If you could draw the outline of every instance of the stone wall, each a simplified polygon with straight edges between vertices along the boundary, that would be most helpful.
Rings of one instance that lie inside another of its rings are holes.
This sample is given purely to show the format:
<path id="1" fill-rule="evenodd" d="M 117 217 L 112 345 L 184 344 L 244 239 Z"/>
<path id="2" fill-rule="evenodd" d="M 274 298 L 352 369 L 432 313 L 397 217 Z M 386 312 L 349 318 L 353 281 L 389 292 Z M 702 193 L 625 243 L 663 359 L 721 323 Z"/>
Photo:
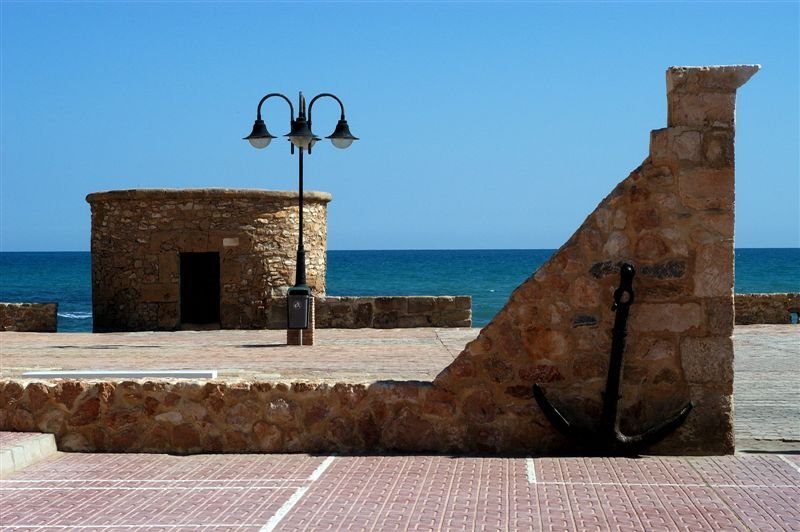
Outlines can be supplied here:
<path id="1" fill-rule="evenodd" d="M 724 67 L 673 67 L 667 70 L 668 128 L 651 132 L 649 157 L 608 195 L 562 248 L 513 293 L 506 306 L 450 366 L 435 379 L 434 385 L 455 395 L 456 408 L 471 429 L 470 449 L 522 450 L 526 441 L 538 450 L 571 449 L 576 444 L 552 429 L 542 410 L 532 405 L 532 385 L 541 384 L 547 395 L 577 427 L 596 427 L 602 411 L 602 398 L 608 372 L 614 314 L 611 309 L 613 292 L 620 282 L 619 264 L 632 263 L 638 272 L 634 281 L 635 301 L 630 308 L 619 409 L 621 431 L 634 435 L 665 420 L 690 401 L 695 405 L 684 425 L 648 452 L 729 453 L 734 450 L 732 389 L 733 377 L 733 347 L 734 113 L 736 90 L 758 71 L 758 66 Z"/>
<path id="2" fill-rule="evenodd" d="M 430 383 L 410 382 L 380 382 L 372 384 L 254 383 L 194 382 L 179 383 L 147 382 L 90 383 L 78 381 L 50 382 L 0 382 L 0 426 L 1 430 L 40 431 L 55 434 L 60 451 L 170 452 L 175 453 L 224 452 L 360 452 L 391 449 L 405 451 L 458 451 L 470 437 L 463 427 L 451 424 L 456 411 L 452 394 L 435 389 Z M 444 431 L 452 433 L 452 442 L 441 438 Z"/>
<path id="3" fill-rule="evenodd" d="M 472 326 L 471 296 L 386 296 L 382 297 L 360 296 L 336 297 L 329 296 L 315 299 L 316 328 L 399 328 L 422 327 L 468 327 Z M 286 306 L 285 299 L 274 299 L 267 310 L 269 318 L 269 329 L 282 329 L 286 327 Z"/>
<path id="4" fill-rule="evenodd" d="M 735 323 L 739 325 L 762 324 L 787 324 L 792 323 L 792 313 L 794 313 L 794 323 L 797 323 L 797 317 L 800 312 L 800 293 L 773 293 L 769 294 L 735 294 Z"/>
<path id="5" fill-rule="evenodd" d="M 87 199 L 92 209 L 92 274 L 94 331 L 170 330 L 181 327 L 180 304 L 180 254 L 192 252 L 218 252 L 220 264 L 220 328 L 266 328 L 268 324 L 265 309 L 273 298 L 285 295 L 286 289 L 294 284 L 298 226 L 298 194 L 294 192 L 220 189 L 126 190 L 90 194 Z M 305 192 L 304 236 L 308 283 L 316 294 L 325 294 L 326 254 L 326 214 L 331 195 L 319 192 Z"/>
<path id="6" fill-rule="evenodd" d="M 57 317 L 58 303 L 0 303 L 0 331 L 35 332 L 57 332 Z"/>
<path id="7" fill-rule="evenodd" d="M 593 449 L 608 370 L 614 314 L 610 308 L 622 261 L 632 263 L 637 269 L 621 378 L 620 429 L 629 435 L 664 420 L 689 400 L 695 406 L 683 426 L 646 451 L 650 453 L 695 454 L 731 453 L 734 449 L 732 410 L 734 107 L 736 90 L 759 69 L 755 66 L 669 68 L 667 72 L 668 128 L 652 132 L 650 155 L 606 197 L 564 246 L 514 292 L 503 309 L 433 382 L 376 382 L 371 384 L 257 383 L 191 383 L 135 382 L 104 383 L 8 381 L 0 384 L 0 430 L 39 430 L 56 434 L 61 449 L 175 452 L 381 452 L 390 450 L 428 452 L 575 453 Z M 553 427 L 533 398 L 533 385 L 538 383 L 576 425 L 596 432 L 581 443 L 567 439 Z"/>

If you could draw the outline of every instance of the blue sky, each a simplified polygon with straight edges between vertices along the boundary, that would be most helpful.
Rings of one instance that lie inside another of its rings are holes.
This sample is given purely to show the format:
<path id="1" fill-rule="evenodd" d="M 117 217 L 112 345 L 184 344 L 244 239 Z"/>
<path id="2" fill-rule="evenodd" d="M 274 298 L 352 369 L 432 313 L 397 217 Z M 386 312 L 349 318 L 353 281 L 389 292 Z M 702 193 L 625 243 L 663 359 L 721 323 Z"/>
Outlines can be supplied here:
<path id="1" fill-rule="evenodd" d="M 250 131 L 259 97 L 274 90 L 291 96 L 330 91 L 343 98 L 352 132 L 362 138 L 346 151 L 321 143 L 305 163 L 306 188 L 332 192 L 327 231 L 330 249 L 558 248 L 600 200 L 646 157 L 650 130 L 666 126 L 665 69 L 671 65 L 760 63 L 763 70 L 738 92 L 736 244 L 741 247 L 800 247 L 799 15 L 797 2 L 502 3 L 256 2 L 2 2 L 0 6 L 1 109 L 0 250 L 89 250 L 90 210 L 84 198 L 89 192 L 112 189 L 206 187 L 297 189 L 297 162 L 282 141 L 256 151 L 240 139 Z M 335 104 L 323 100 L 315 107 L 314 124 L 317 134 L 329 135 L 338 116 Z M 288 131 L 286 104 L 270 100 L 264 116 L 273 135 Z"/>

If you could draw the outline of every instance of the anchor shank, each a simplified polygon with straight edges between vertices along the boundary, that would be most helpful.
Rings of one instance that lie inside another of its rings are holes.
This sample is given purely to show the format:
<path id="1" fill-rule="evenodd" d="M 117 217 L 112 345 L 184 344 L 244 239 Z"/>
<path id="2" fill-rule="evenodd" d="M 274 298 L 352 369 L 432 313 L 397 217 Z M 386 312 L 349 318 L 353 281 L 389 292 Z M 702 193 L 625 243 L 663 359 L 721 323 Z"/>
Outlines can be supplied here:
<path id="1" fill-rule="evenodd" d="M 612 343 L 607 382 L 603 398 L 603 408 L 600 431 L 607 441 L 615 439 L 617 424 L 618 401 L 619 403 L 623 357 L 627 332 L 627 323 L 630 307 L 634 298 L 632 284 L 635 271 L 632 265 L 624 263 L 621 267 L 621 277 L 620 286 L 615 291 L 612 309 L 616 311 L 614 326 L 612 330 Z"/>
<path id="2" fill-rule="evenodd" d="M 612 345 L 606 386 L 603 399 L 603 411 L 601 425 L 601 431 L 606 435 L 613 436 L 615 431 L 620 390 L 622 366 L 625 343 L 628 309 L 627 305 L 617 310 L 612 337 Z"/>

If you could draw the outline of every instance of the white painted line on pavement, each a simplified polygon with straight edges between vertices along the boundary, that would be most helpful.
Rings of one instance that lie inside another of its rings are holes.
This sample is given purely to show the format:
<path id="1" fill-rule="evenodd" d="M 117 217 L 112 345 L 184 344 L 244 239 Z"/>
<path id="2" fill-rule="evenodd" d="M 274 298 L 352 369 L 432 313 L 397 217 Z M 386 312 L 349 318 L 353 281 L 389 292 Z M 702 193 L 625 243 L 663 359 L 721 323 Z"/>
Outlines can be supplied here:
<path id="1" fill-rule="evenodd" d="M 36 487 L 0 487 L 0 491 L 51 491 L 68 490 L 72 491 L 81 490 L 91 490 L 95 491 L 102 490 L 115 491 L 119 490 L 126 491 L 144 490 L 167 491 L 178 491 L 231 490 L 266 490 L 295 489 L 295 486 L 192 486 L 188 487 L 176 486 L 129 487 L 122 486 L 38 486 Z"/>
<path id="2" fill-rule="evenodd" d="M 24 372 L 22 376 L 28 378 L 41 378 L 45 379 L 64 378 L 176 378 L 203 379 L 217 379 L 217 370 L 160 370 L 156 369 L 152 370 L 96 370 L 88 369 L 86 370 L 68 370 L 32 371 Z"/>
<path id="3" fill-rule="evenodd" d="M 334 460 L 334 456 L 329 456 L 315 469 L 309 477 L 308 480 L 313 481 L 317 481 L 327 468 L 331 465 Z"/>
<path id="4" fill-rule="evenodd" d="M 582 481 L 537 481 L 536 483 L 540 485 L 584 486 L 618 486 L 623 487 L 627 486 L 636 487 L 665 487 L 688 488 L 731 488 L 754 489 L 791 488 L 797 486 L 778 484 L 709 484 L 705 483 L 701 484 L 659 483 L 635 482 L 604 482 Z"/>
<path id="5" fill-rule="evenodd" d="M 297 490 L 281 507 L 260 530 L 262 532 L 272 532 L 280 522 L 293 507 L 302 497 L 308 489 L 308 487 L 302 487 Z"/>
<path id="6" fill-rule="evenodd" d="M 128 525 L 124 524 L 102 525 L 52 525 L 30 524 L 14 524 L 13 528 L 52 529 L 143 529 L 156 528 L 161 529 L 168 528 L 184 528 L 201 529 L 207 527 L 223 527 L 232 528 L 255 527 L 259 526 L 258 524 L 248 523 L 188 523 L 186 524 L 136 524 Z"/>
<path id="7" fill-rule="evenodd" d="M 263 478 L 241 479 L 237 478 L 229 479 L 126 479 L 122 480 L 115 478 L 97 478 L 93 479 L 0 479 L 0 485 L 11 483 L 112 483 L 187 483 L 232 482 L 236 483 L 251 482 L 307 482 L 309 478 Z"/>
<path id="8" fill-rule="evenodd" d="M 800 473 L 800 467 L 799 465 L 794 463 L 787 458 L 783 455 L 779 455 L 780 459 L 788 464 L 792 467 L 799 473 Z"/>
<path id="9" fill-rule="evenodd" d="M 527 474 L 528 482 L 531 484 L 536 484 L 537 482 L 535 467 L 534 461 L 532 457 L 528 456 L 526 460 Z"/>
<path id="10" fill-rule="evenodd" d="M 279 509 L 260 530 L 263 532 L 271 532 L 301 499 L 311 485 L 299 488 L 292 495 Z M 311 474 L 307 479 L 312 483 L 320 478 L 325 471 L 334 461 L 335 455 L 327 457 Z"/>

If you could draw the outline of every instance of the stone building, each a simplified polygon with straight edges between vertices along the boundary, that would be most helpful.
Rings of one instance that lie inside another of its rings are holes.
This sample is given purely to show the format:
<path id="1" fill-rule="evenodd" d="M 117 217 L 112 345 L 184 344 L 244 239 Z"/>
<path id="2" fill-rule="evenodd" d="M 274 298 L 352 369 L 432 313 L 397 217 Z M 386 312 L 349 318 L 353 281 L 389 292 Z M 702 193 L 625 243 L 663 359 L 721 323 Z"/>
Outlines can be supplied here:
<path id="1" fill-rule="evenodd" d="M 298 192 L 222 189 L 137 189 L 93 193 L 86 196 L 92 212 L 92 232 L 91 239 L 94 330 L 100 332 L 214 327 L 247 329 L 268 327 L 271 299 L 280 298 L 294 282 L 298 229 Z M 304 235 L 308 284 L 316 295 L 325 295 L 327 206 L 332 195 L 322 192 L 305 192 Z"/>

